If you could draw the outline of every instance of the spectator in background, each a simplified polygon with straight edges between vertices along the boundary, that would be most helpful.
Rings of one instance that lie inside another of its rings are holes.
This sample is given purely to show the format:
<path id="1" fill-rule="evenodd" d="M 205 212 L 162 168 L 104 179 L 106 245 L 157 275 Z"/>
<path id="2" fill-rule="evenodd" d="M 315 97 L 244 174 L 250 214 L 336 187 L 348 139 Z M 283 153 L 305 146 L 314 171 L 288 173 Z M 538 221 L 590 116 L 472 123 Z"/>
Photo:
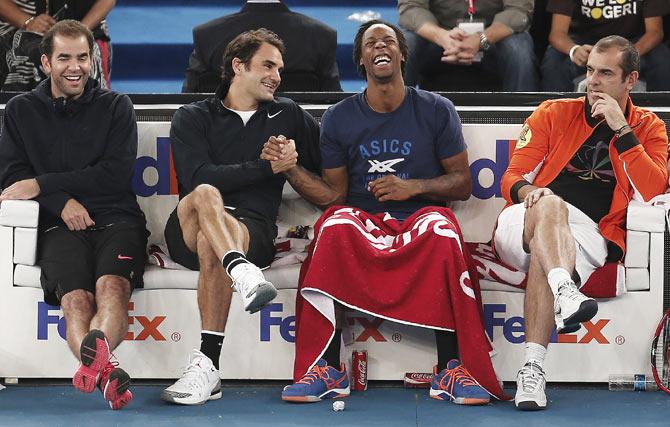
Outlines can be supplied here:
<path id="1" fill-rule="evenodd" d="M 611 35 L 619 35 L 633 42 L 641 57 L 640 76 L 647 83 L 647 91 L 670 91 L 670 48 L 662 42 L 664 37 L 663 24 L 663 15 L 670 13 L 670 0 L 620 0 L 615 3 L 610 2 L 603 6 L 594 5 L 592 0 L 548 0 L 547 9 L 553 15 L 548 47 L 542 62 L 542 89 L 546 91 L 558 91 L 569 92 L 574 91 L 576 77 L 586 73 L 586 62 L 595 42 L 603 37 Z"/>
<path id="2" fill-rule="evenodd" d="M 292 11 L 278 0 L 251 0 L 237 13 L 220 17 L 195 27 L 193 31 L 194 49 L 190 57 L 182 92 L 214 92 L 221 80 L 221 75 L 223 52 L 230 41 L 244 31 L 266 27 L 276 33 L 284 42 L 286 47 L 285 66 L 279 91 L 341 91 L 336 60 L 337 34 L 335 30 L 312 18 Z"/>
<path id="3" fill-rule="evenodd" d="M 462 0 L 398 0 L 399 24 L 405 29 L 410 53 L 407 63 L 405 79 L 408 86 L 415 86 L 419 81 L 420 76 L 438 67 L 440 61 L 449 64 L 470 65 L 483 55 L 483 67 L 493 71 L 501 77 L 503 91 L 537 91 L 539 87 L 539 78 L 537 74 L 537 60 L 534 52 L 533 41 L 528 31 L 531 24 L 534 0 L 482 0 L 469 2 Z M 474 29 L 472 23 L 481 22 L 479 29 Z M 465 27 L 469 25 L 472 29 L 470 33 Z"/>
<path id="4" fill-rule="evenodd" d="M 111 43 L 105 19 L 110 10 L 114 7 L 116 0 L 0 0 L 0 88 L 4 91 L 30 91 L 46 77 L 40 66 L 40 54 L 39 47 L 43 34 L 61 19 L 73 19 L 79 21 L 93 32 L 96 43 L 93 48 L 91 77 L 99 82 L 102 88 L 110 88 L 111 64 Z"/>

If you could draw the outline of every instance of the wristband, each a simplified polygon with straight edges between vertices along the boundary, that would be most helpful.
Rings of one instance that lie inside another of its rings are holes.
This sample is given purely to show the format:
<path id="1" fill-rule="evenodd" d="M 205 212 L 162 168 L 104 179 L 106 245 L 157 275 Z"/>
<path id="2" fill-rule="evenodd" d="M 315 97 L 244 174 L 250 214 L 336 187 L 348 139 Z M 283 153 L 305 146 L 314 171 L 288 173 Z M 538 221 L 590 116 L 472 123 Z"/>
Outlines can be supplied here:
<path id="1" fill-rule="evenodd" d="M 574 62 L 573 55 L 574 57 L 574 52 L 580 47 L 582 46 L 580 45 L 574 45 L 569 51 L 569 56 L 570 60 Z"/>
<path id="2" fill-rule="evenodd" d="M 33 16 L 31 16 L 24 22 L 21 28 L 24 29 L 26 29 L 29 24 L 33 21 L 35 17 Z"/>
<path id="3" fill-rule="evenodd" d="M 615 135 L 617 139 L 621 137 L 622 134 L 626 129 L 631 130 L 633 129 L 627 124 L 624 125 L 615 131 Z"/>

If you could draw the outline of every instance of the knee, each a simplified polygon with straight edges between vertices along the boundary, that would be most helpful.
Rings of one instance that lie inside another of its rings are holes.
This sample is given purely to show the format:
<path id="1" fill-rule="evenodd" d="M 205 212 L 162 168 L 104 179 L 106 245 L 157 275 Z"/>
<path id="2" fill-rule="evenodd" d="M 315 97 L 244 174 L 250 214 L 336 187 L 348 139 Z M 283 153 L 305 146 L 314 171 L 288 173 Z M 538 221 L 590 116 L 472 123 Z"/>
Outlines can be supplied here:
<path id="1" fill-rule="evenodd" d="M 201 272 L 211 271 L 221 266 L 221 260 L 219 260 L 211 244 L 205 236 L 200 230 L 197 235 L 197 253 Z"/>
<path id="2" fill-rule="evenodd" d="M 96 292 L 95 299 L 99 308 L 114 302 L 126 306 L 130 298 L 131 290 L 131 286 L 129 281 L 123 277 L 114 275 L 106 275 L 99 277 L 96 283 Z"/>
<path id="3" fill-rule="evenodd" d="M 524 32 L 525 33 L 516 33 L 502 40 L 496 45 L 498 50 L 500 51 L 501 57 L 508 61 L 521 64 L 535 64 L 536 60 L 533 43 L 532 39 L 528 33 Z"/>
<path id="4" fill-rule="evenodd" d="M 76 289 L 64 295 L 61 299 L 61 306 L 64 312 L 92 312 L 94 308 L 94 295 L 87 291 L 82 289 Z"/>
<path id="5" fill-rule="evenodd" d="M 548 195 L 542 197 L 534 204 L 532 209 L 535 210 L 536 217 L 538 222 L 548 221 L 555 222 L 567 222 L 568 214 L 567 204 L 565 202 L 562 198 L 556 195 Z"/>
<path id="6" fill-rule="evenodd" d="M 193 195 L 194 203 L 196 207 L 208 206 L 212 206 L 212 201 L 217 200 L 222 200 L 221 194 L 217 188 L 211 185 L 207 184 L 200 184 L 193 190 L 191 194 Z"/>

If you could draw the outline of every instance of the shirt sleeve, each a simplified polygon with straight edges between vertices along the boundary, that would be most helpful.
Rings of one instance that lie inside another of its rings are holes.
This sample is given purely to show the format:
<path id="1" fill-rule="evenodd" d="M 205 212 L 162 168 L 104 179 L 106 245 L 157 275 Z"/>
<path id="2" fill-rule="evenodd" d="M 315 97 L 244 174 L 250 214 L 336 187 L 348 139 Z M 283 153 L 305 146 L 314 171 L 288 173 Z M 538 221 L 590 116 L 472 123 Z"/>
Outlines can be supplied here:
<path id="1" fill-rule="evenodd" d="M 321 168 L 321 155 L 319 145 L 319 126 L 313 116 L 295 104 L 297 118 L 296 145 L 296 149 L 298 153 L 298 161 L 301 166 L 314 173 L 320 174 Z"/>
<path id="2" fill-rule="evenodd" d="M 90 196 L 115 194 L 126 191 L 129 187 L 133 174 L 138 142 L 136 118 L 131 101 L 126 95 L 120 95 L 112 107 L 112 124 L 105 141 L 106 147 L 102 158 L 96 163 L 83 169 L 68 172 L 48 173 L 38 176 L 37 180 L 44 195 L 59 191 L 63 191 L 74 196 Z"/>
<path id="3" fill-rule="evenodd" d="M 323 115 L 321 123 L 320 147 L 322 162 L 322 169 L 328 169 L 339 168 L 348 164 L 347 159 L 347 154 L 344 148 L 338 139 L 336 128 L 337 125 L 332 117 L 332 112 L 330 109 Z"/>
<path id="4" fill-rule="evenodd" d="M 398 0 L 399 21 L 398 22 L 400 26 L 414 32 L 423 25 L 428 22 L 439 25 L 438 20 L 430 10 L 430 0 Z"/>
<path id="5" fill-rule="evenodd" d="M 546 7 L 547 12 L 554 14 L 558 14 L 572 17 L 574 12 L 575 5 L 573 0 L 549 0 Z"/>
<path id="6" fill-rule="evenodd" d="M 452 157 L 462 152 L 467 148 L 463 137 L 461 121 L 452 102 L 445 98 L 440 96 L 437 100 L 435 121 L 437 129 L 436 138 L 436 151 L 439 159 L 441 160 Z"/>
<path id="7" fill-rule="evenodd" d="M 504 25 L 511 29 L 514 32 L 522 32 L 528 30 L 531 24 L 534 7 L 534 0 L 503 0 L 503 10 L 496 14 L 493 21 Z"/>
<path id="8" fill-rule="evenodd" d="M 209 184 L 215 186 L 223 193 L 236 190 L 248 185 L 253 184 L 273 175 L 271 166 L 269 161 L 259 159 L 237 164 L 231 164 L 227 165 L 215 164 L 209 155 L 206 127 L 204 122 L 183 107 L 174 114 L 170 133 L 175 169 L 179 182 L 189 192 L 201 184 Z"/>

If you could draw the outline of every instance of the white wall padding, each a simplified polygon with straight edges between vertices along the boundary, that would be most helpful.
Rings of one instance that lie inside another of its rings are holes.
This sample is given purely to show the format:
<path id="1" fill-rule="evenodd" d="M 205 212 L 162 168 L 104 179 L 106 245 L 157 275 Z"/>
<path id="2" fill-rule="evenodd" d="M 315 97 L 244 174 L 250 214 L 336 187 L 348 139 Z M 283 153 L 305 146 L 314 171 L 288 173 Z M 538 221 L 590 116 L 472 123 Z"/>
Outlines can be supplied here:
<path id="1" fill-rule="evenodd" d="M 635 201 L 630 201 L 627 212 L 627 221 L 626 225 L 628 230 L 655 232 L 665 232 L 665 210 L 661 207 L 648 205 Z"/>
<path id="2" fill-rule="evenodd" d="M 0 225 L 16 227 L 37 228 L 39 215 L 39 206 L 38 202 L 31 200 L 6 200 L 0 203 Z"/>
<path id="3" fill-rule="evenodd" d="M 650 289 L 650 283 L 649 270 L 646 268 L 626 268 L 626 287 L 627 291 L 646 291 Z"/>
<path id="4" fill-rule="evenodd" d="M 634 231 L 628 231 L 626 235 L 626 248 L 625 267 L 630 268 L 630 267 L 637 268 L 647 268 L 649 264 L 649 254 L 650 236 L 648 232 Z"/>
<path id="5" fill-rule="evenodd" d="M 31 265 L 35 265 L 36 261 L 37 247 L 37 240 L 38 232 L 37 228 L 30 228 L 16 227 L 14 230 L 14 257 L 13 259 L 15 264 Z"/>
<path id="6" fill-rule="evenodd" d="M 41 270 L 40 266 L 16 264 L 14 271 L 14 286 L 25 287 L 41 288 L 40 278 L 41 274 Z"/>

